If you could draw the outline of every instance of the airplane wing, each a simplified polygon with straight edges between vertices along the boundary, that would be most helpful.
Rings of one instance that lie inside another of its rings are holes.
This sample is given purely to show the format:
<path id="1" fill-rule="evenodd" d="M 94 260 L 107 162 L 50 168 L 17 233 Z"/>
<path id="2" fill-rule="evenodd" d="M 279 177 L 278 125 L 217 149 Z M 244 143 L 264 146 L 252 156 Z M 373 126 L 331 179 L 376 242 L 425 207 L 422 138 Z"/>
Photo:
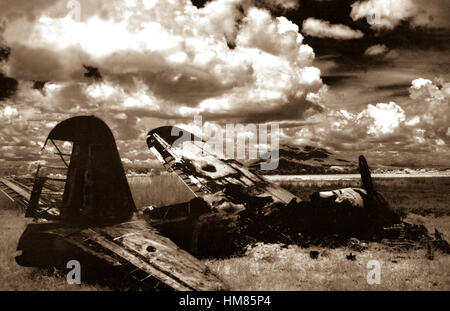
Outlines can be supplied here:
<path id="1" fill-rule="evenodd" d="M 1 192 L 12 202 L 16 203 L 20 208 L 24 210 L 27 208 L 29 199 L 30 197 L 30 193 L 25 189 L 19 185 L 14 182 L 13 180 L 4 178 L 0 178 L 0 192 Z"/>
<path id="2" fill-rule="evenodd" d="M 10 177 L 6 178 L 0 178 L 0 190 L 10 201 L 15 203 L 20 208 L 27 211 L 31 201 L 35 201 L 33 204 L 38 206 L 39 211 L 44 211 L 49 215 L 52 213 L 58 216 L 59 212 L 57 207 L 61 200 L 63 189 L 58 185 L 43 181 L 39 186 L 39 196 L 33 196 L 33 194 L 37 192 L 37 183 L 33 182 L 33 178 L 23 177 Z"/>
<path id="3" fill-rule="evenodd" d="M 143 220 L 136 220 L 109 226 L 81 228 L 77 227 L 66 227 L 55 223 L 33 224 L 28 227 L 19 241 L 18 250 L 22 250 L 22 255 L 16 259 L 19 264 L 27 266 L 27 262 L 32 262 L 41 256 L 43 249 L 39 246 L 32 248 L 39 236 L 42 242 L 44 236 L 52 238 L 52 243 L 61 246 L 63 242 L 110 265 L 127 272 L 141 283 L 158 281 L 173 290 L 222 290 L 226 288 L 223 282 L 208 270 L 206 266 L 197 259 L 185 251 L 180 249 L 169 239 L 160 235 L 157 230 L 151 227 Z M 83 260 L 73 255 L 66 260 L 79 260 L 83 264 Z M 76 252 L 69 252 L 65 253 L 76 254 Z"/>
<path id="4" fill-rule="evenodd" d="M 225 193 L 235 201 L 240 202 L 249 197 L 267 197 L 271 196 L 275 202 L 280 202 L 287 204 L 294 200 L 300 203 L 300 199 L 286 190 L 268 181 L 262 177 L 256 174 L 251 172 L 238 161 L 221 159 L 205 150 L 205 143 L 193 134 L 185 130 L 172 126 L 164 126 L 148 132 L 147 143 L 149 148 L 168 170 L 176 173 L 187 187 L 198 197 L 216 193 L 225 189 Z"/>

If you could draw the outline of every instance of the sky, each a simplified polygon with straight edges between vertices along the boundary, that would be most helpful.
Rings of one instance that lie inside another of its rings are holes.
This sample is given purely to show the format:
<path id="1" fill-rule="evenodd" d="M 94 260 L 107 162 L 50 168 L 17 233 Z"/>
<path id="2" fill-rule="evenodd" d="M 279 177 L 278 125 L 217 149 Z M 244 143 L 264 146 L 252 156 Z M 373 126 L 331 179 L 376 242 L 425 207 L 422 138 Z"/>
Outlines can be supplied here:
<path id="1" fill-rule="evenodd" d="M 450 166 L 450 0 L 224 0 L 202 1 L 176 0 L 128 0 L 124 1 L 76 0 L 0 0 L 0 166 L 29 164 L 42 156 L 41 148 L 49 131 L 60 121 L 75 115 L 95 115 L 103 119 L 113 131 L 123 163 L 148 166 L 154 161 L 145 144 L 146 133 L 155 127 L 176 124 L 195 131 L 194 116 L 201 116 L 206 128 L 219 131 L 227 124 L 279 124 L 280 144 L 321 146 L 336 154 L 355 159 L 363 153 L 370 163 L 413 167 Z M 69 149 L 71 144 L 64 144 L 62 149 Z"/>

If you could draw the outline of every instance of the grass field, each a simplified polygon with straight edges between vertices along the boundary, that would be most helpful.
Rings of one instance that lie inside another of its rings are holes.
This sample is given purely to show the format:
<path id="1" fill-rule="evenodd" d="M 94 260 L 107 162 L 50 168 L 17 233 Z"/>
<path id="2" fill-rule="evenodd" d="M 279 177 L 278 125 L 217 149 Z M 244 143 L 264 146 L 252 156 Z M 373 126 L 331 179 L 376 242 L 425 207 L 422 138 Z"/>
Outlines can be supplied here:
<path id="1" fill-rule="evenodd" d="M 402 253 L 394 252 L 383 245 L 376 243 L 371 243 L 368 250 L 362 253 L 352 251 L 356 256 L 355 261 L 346 260 L 346 256 L 351 251 L 345 248 L 328 249 L 322 248 L 313 248 L 303 249 L 296 246 L 289 246 L 285 248 L 277 244 L 259 244 L 248 251 L 245 257 L 220 260 L 210 260 L 206 262 L 208 266 L 230 284 L 234 290 L 374 290 L 450 290 L 450 259 L 448 255 L 439 255 L 434 261 L 426 260 L 426 250 L 414 250 Z M 367 281 L 367 275 L 371 270 L 366 267 L 370 260 L 378 260 L 381 265 L 380 284 L 369 285 Z M 309 255 L 311 249 L 320 253 L 318 259 L 311 259 Z"/>
<path id="2" fill-rule="evenodd" d="M 379 243 L 369 243 L 367 251 L 361 253 L 350 250 L 344 247 L 334 249 L 322 248 L 303 248 L 273 244 L 258 244 L 248 249 L 246 256 L 223 259 L 209 259 L 204 261 L 208 267 L 228 283 L 233 290 L 450 290 L 450 256 L 436 252 L 434 260 L 427 260 L 425 250 L 417 249 L 404 252 L 395 251 Z M 0 194 L 0 229 L 2 233 L 0 237 L 0 290 L 108 290 L 108 288 L 94 284 L 70 285 L 66 283 L 64 275 L 56 271 L 21 267 L 16 264 L 14 259 L 17 242 L 28 221 L 15 211 L 13 206 Z M 424 223 L 430 229 L 437 227 L 446 237 L 450 237 L 450 222 L 449 191 L 450 179 L 416 178 L 375 180 L 377 189 L 386 197 L 393 207 L 415 221 Z M 130 178 L 130 185 L 137 208 L 151 205 L 171 204 L 187 200 L 193 196 L 184 186 L 176 175 L 164 174 L 152 178 L 138 177 Z M 306 181 L 286 184 L 281 185 L 306 200 L 313 191 L 325 190 L 358 185 L 358 181 Z M 381 285 L 369 285 L 366 278 L 369 271 L 367 267 L 368 260 L 379 260 L 381 267 Z M 309 255 L 311 250 L 320 252 L 318 259 L 312 259 Z M 350 251 L 357 256 L 353 262 L 345 259 Z"/>

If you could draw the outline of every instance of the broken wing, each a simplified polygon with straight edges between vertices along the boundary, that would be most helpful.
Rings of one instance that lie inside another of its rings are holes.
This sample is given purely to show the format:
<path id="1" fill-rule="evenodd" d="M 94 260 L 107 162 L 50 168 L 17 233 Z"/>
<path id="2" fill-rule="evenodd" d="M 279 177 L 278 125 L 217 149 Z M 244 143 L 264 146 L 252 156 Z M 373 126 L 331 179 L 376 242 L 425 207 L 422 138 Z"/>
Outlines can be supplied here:
<path id="1" fill-rule="evenodd" d="M 141 282 L 155 279 L 175 290 L 218 290 L 225 289 L 224 283 L 208 270 L 205 265 L 185 251 L 181 250 L 170 240 L 160 235 L 157 230 L 151 227 L 144 220 L 136 220 L 105 227 L 76 228 L 72 227 L 48 227 L 39 234 L 51 236 L 57 245 L 61 240 L 88 254 L 92 255 L 110 265 L 115 266 L 129 267 L 129 273 Z M 25 233 L 18 245 L 18 250 L 27 249 L 27 236 Z M 32 234 L 36 236 L 35 232 L 30 232 Z"/>

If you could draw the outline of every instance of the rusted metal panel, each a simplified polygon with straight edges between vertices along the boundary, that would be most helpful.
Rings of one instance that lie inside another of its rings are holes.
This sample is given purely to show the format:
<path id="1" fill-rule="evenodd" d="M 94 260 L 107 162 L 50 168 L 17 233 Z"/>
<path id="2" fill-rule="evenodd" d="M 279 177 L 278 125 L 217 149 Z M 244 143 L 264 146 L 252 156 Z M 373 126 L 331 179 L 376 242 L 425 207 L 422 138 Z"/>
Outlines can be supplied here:
<path id="1" fill-rule="evenodd" d="M 174 289 L 182 290 L 217 290 L 225 288 L 224 283 L 211 273 L 209 273 L 205 265 L 191 255 L 177 247 L 172 241 L 167 238 L 160 235 L 155 229 L 148 226 L 145 221 L 140 220 L 131 222 L 122 223 L 112 227 L 98 229 L 102 236 L 108 239 L 112 239 L 121 249 L 126 250 L 140 261 L 146 264 L 139 267 L 143 270 L 156 277 L 167 284 L 171 283 Z M 160 276 L 154 272 L 157 270 L 161 272 Z M 148 263 L 150 270 L 144 269 Z"/>
<path id="2" fill-rule="evenodd" d="M 24 189 L 17 185 L 13 182 L 5 179 L 1 179 L 1 182 L 24 198 L 28 200 L 30 197 L 30 192 Z"/>
<path id="3" fill-rule="evenodd" d="M 203 263 L 185 251 L 180 249 L 169 239 L 160 235 L 157 230 L 151 227 L 143 220 L 134 220 L 110 226 L 81 228 L 60 226 L 56 224 L 35 224 L 33 231 L 37 232 L 39 226 L 43 226 L 40 235 L 46 234 L 62 240 L 92 255 L 110 265 L 118 267 L 132 265 L 136 269 L 130 269 L 130 273 L 138 268 L 141 273 L 139 281 L 143 282 L 156 279 L 175 290 L 223 290 L 227 288 L 223 281 L 209 271 Z M 24 239 L 19 243 L 19 247 L 23 252 L 22 256 L 33 257 L 33 254 L 26 254 L 30 240 Z M 52 243 L 52 245 L 58 245 L 57 241 Z"/>

